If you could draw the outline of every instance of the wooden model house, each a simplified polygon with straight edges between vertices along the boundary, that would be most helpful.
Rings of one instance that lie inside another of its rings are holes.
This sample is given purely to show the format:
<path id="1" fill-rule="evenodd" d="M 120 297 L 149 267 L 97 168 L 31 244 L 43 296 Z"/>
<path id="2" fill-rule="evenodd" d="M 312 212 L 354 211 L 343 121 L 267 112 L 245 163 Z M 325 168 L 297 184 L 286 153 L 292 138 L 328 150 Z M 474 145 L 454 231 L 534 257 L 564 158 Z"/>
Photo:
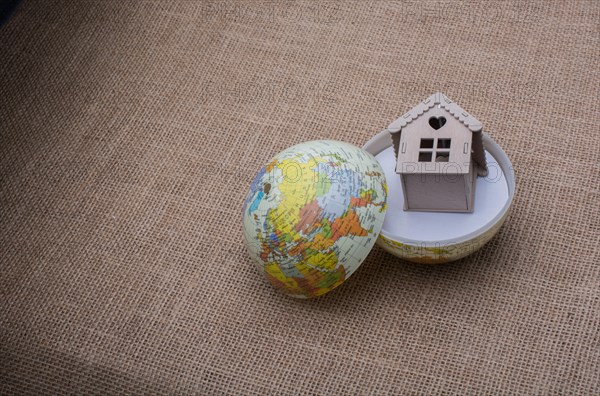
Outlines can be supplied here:
<path id="1" fill-rule="evenodd" d="M 472 212 L 474 207 L 474 197 L 477 176 L 485 176 L 487 172 L 484 149 L 482 141 L 482 126 L 479 121 L 443 94 L 437 93 L 428 98 L 388 126 L 393 142 L 396 159 L 396 173 L 400 174 L 404 198 L 404 210 L 454 212 Z"/>

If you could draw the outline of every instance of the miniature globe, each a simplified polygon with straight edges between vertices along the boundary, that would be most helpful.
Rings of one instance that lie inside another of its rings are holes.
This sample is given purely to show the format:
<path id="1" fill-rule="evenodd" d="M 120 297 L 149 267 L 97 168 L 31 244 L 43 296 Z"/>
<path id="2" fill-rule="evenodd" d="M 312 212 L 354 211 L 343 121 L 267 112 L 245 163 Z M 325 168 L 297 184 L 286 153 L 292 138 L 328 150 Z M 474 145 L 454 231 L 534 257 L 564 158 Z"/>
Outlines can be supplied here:
<path id="1" fill-rule="evenodd" d="M 275 156 L 257 175 L 252 183 L 243 207 L 243 224 L 245 241 L 251 257 L 259 269 L 274 286 L 294 297 L 306 298 L 315 297 L 329 292 L 349 278 L 365 259 L 376 241 L 382 226 L 386 209 L 387 189 L 384 173 L 376 159 L 369 153 L 348 143 L 322 140 L 303 143 L 287 149 Z"/>

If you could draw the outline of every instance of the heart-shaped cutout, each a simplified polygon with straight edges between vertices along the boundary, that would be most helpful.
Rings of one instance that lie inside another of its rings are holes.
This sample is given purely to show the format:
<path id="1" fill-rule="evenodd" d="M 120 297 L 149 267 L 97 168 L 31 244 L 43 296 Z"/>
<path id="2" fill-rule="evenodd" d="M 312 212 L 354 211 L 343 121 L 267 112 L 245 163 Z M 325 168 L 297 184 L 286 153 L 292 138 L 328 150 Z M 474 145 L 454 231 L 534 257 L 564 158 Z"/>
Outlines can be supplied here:
<path id="1" fill-rule="evenodd" d="M 430 118 L 429 119 L 429 124 L 433 129 L 437 130 L 444 126 L 446 122 L 446 118 L 444 117 L 432 117 Z"/>

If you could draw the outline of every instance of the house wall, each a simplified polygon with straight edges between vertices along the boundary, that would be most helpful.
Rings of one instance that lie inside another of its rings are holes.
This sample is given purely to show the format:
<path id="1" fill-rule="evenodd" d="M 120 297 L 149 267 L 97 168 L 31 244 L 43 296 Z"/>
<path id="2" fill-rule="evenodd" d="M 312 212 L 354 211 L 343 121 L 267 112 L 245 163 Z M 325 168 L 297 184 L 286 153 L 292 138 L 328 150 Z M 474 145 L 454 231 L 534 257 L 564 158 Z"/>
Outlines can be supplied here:
<path id="1" fill-rule="evenodd" d="M 469 211 L 468 198 L 468 193 L 465 188 L 470 182 L 470 178 L 469 174 L 463 175 L 446 175 L 424 174 L 406 174 L 402 176 L 402 186 L 404 193 L 405 203 L 404 210 L 410 210 L 433 211 Z"/>
<path id="2" fill-rule="evenodd" d="M 404 173 L 449 173 L 464 174 L 469 172 L 471 155 L 472 132 L 458 120 L 445 110 L 434 106 L 402 129 L 398 156 L 397 171 Z M 437 148 L 437 140 L 441 138 L 447 138 L 451 139 L 450 155 L 449 160 L 453 165 L 448 167 L 448 162 L 435 162 L 435 155 Z M 421 139 L 434 139 L 433 161 L 427 162 L 419 161 L 419 153 L 428 149 L 421 149 Z M 446 121 L 443 127 L 436 130 L 430 126 L 429 121 L 430 117 L 444 117 Z"/>

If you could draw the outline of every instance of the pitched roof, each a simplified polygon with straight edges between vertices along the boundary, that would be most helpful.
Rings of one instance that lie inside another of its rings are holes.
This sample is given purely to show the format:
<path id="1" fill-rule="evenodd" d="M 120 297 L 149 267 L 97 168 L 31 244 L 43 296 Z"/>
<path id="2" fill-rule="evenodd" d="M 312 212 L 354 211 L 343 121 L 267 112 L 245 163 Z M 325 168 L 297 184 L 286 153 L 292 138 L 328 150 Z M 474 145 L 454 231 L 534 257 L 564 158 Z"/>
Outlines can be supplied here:
<path id="1" fill-rule="evenodd" d="M 474 117 L 468 113 L 457 104 L 441 93 L 435 93 L 408 112 L 390 124 L 387 129 L 393 134 L 400 131 L 405 126 L 417 118 L 425 112 L 436 105 L 438 105 L 452 115 L 466 126 L 473 132 L 478 132 L 482 130 L 482 124 Z"/>
<path id="2" fill-rule="evenodd" d="M 475 162 L 478 166 L 478 173 L 481 177 L 487 175 L 487 166 L 485 158 L 485 150 L 482 140 L 482 124 L 473 116 L 468 113 L 457 104 L 443 94 L 438 92 L 432 95 L 408 112 L 390 124 L 387 129 L 391 134 L 394 151 L 396 158 L 398 158 L 401 130 L 407 125 L 427 111 L 436 105 L 445 110 L 466 126 L 469 130 L 473 132 L 473 141 L 472 146 L 473 150 L 472 157 Z"/>

